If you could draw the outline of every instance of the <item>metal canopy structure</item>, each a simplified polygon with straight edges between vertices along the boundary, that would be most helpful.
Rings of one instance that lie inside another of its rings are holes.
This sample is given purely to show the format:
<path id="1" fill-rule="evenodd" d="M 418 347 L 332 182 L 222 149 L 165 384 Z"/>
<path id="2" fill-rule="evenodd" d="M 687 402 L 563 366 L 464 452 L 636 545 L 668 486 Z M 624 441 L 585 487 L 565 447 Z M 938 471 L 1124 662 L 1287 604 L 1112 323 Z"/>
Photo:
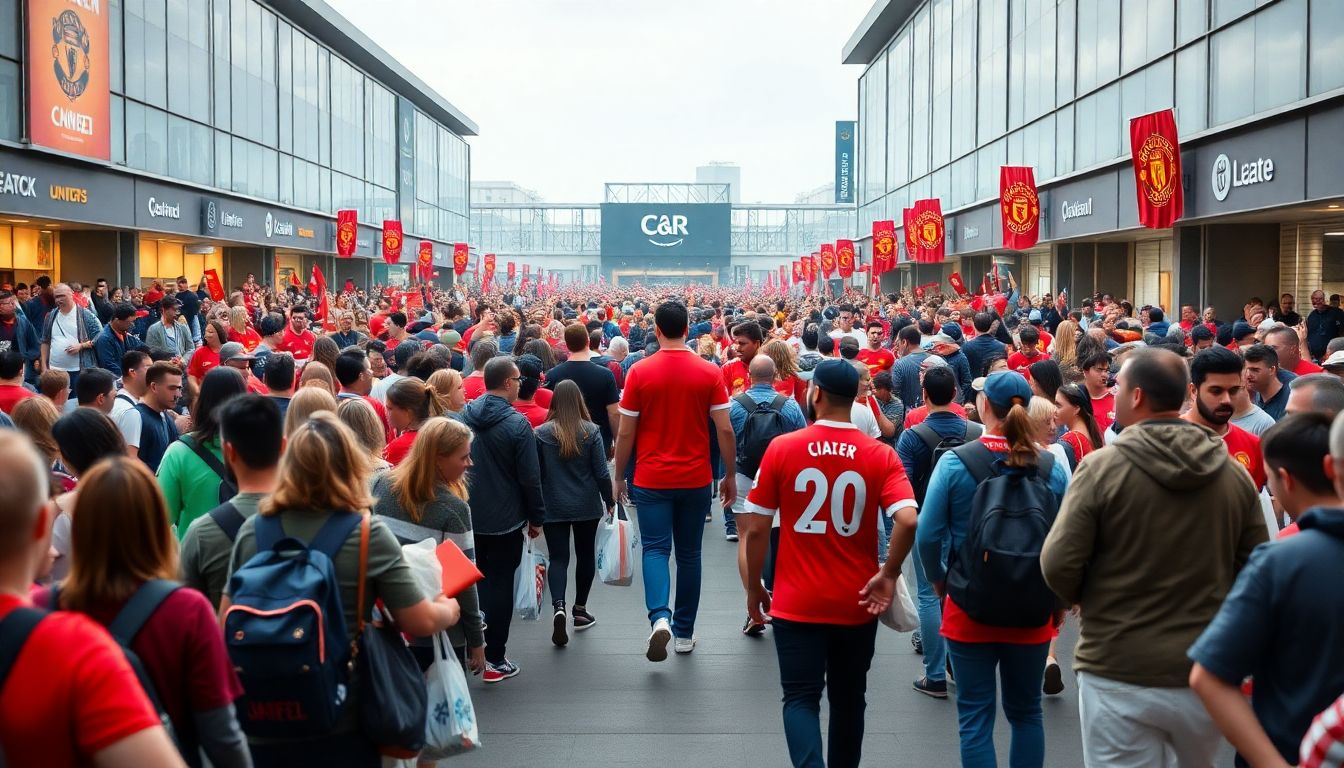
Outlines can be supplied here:
<path id="1" fill-rule="evenodd" d="M 707 204 L 727 204 L 731 202 L 730 185 L 726 184 L 700 183 L 606 183 L 604 191 L 604 202 L 628 204 L 635 203 Z"/>

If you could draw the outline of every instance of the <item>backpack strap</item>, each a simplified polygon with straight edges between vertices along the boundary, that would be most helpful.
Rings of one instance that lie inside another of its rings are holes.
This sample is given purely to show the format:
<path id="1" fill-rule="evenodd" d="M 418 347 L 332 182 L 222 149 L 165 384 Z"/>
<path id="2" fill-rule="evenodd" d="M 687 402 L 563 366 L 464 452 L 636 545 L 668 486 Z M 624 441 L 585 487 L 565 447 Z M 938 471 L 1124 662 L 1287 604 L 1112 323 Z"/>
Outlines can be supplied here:
<path id="1" fill-rule="evenodd" d="M 259 514 L 255 515 L 254 532 L 256 539 L 256 550 L 260 552 L 272 550 L 285 536 L 283 525 L 278 514 L 270 515 Z"/>
<path id="2" fill-rule="evenodd" d="M 219 527 L 231 543 L 235 541 L 240 528 L 245 521 L 243 516 L 232 502 L 225 502 L 208 513 L 210 517 Z"/>
<path id="3" fill-rule="evenodd" d="M 980 439 L 984 432 L 983 427 L 978 423 L 967 420 L 966 423 L 964 437 L 965 442 L 969 442 Z"/>
<path id="4" fill-rule="evenodd" d="M 129 647 L 138 633 L 164 601 L 183 585 L 172 580 L 155 579 L 146 582 L 140 586 L 116 616 L 108 627 L 109 632 L 123 645 Z"/>
<path id="5" fill-rule="evenodd" d="M 736 402 L 750 414 L 755 410 L 757 406 L 756 402 L 749 397 L 744 391 L 733 397 L 732 399 Z"/>
<path id="6" fill-rule="evenodd" d="M 1039 451 L 1038 456 L 1037 473 L 1040 480 L 1048 486 L 1053 471 L 1054 463 L 1054 455 L 1048 451 Z"/>
<path id="7" fill-rule="evenodd" d="M 977 439 L 957 447 L 951 450 L 962 462 L 968 472 L 975 481 L 977 485 L 998 474 L 996 466 L 997 458 L 993 452 L 979 440 Z"/>
<path id="8" fill-rule="evenodd" d="M 922 421 L 911 428 L 911 431 L 919 437 L 929 449 L 931 453 L 937 450 L 943 439 L 944 438 Z"/>
<path id="9" fill-rule="evenodd" d="M 355 634 L 356 640 L 352 641 L 352 659 L 357 651 L 355 645 L 362 634 L 365 624 L 365 593 L 367 577 L 368 553 L 370 534 L 370 515 L 362 514 L 359 521 L 360 530 L 359 561 L 357 591 L 357 614 L 358 630 Z"/>
<path id="10" fill-rule="evenodd" d="M 770 411 L 781 412 L 788 398 L 784 395 L 777 393 L 769 404 Z"/>
<path id="11" fill-rule="evenodd" d="M 331 514 L 308 544 L 308 548 L 312 550 L 321 551 L 334 561 L 337 554 L 355 527 L 359 525 L 361 519 L 366 516 L 353 512 L 342 512 L 338 511 Z"/>
<path id="12" fill-rule="evenodd" d="M 30 636 L 40 622 L 47 616 L 47 612 L 34 608 L 20 607 L 12 610 L 0 624 L 0 690 L 2 690 L 9 673 Z"/>
<path id="13" fill-rule="evenodd" d="M 177 439 L 186 445 L 214 472 L 225 482 L 229 482 L 227 470 L 221 461 L 208 449 L 189 435 L 182 435 Z"/>

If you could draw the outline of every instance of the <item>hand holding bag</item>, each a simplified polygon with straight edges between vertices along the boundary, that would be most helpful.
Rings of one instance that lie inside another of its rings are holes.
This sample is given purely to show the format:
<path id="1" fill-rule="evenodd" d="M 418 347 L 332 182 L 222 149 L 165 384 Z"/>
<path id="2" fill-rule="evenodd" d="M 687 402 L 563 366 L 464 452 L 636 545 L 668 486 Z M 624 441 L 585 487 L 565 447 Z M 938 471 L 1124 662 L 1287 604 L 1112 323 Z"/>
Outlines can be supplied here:
<path id="1" fill-rule="evenodd" d="M 633 583 L 634 567 L 634 557 L 637 544 L 637 537 L 632 522 L 622 516 L 623 510 L 619 504 L 615 513 L 605 518 L 598 530 L 596 552 L 596 563 L 598 574 L 603 583 L 615 586 L 628 586 Z"/>
<path id="2" fill-rule="evenodd" d="M 895 594 L 888 609 L 880 615 L 880 620 L 883 625 L 899 632 L 910 632 L 919 628 L 918 614 L 910 594 L 903 575 L 897 575 Z"/>
<path id="3" fill-rule="evenodd" d="M 419 758 L 423 762 L 437 761 L 481 747 L 474 708 L 461 664 L 447 639 L 446 633 L 439 632 L 434 638 L 435 657 L 427 673 L 428 714 L 424 728 L 425 746 Z"/>
<path id="4" fill-rule="evenodd" d="M 546 576 L 549 560 L 546 554 L 536 546 L 537 540 L 524 535 L 522 559 L 514 577 L 514 606 L 519 618 L 526 620 L 536 620 L 541 618 L 545 592 Z"/>

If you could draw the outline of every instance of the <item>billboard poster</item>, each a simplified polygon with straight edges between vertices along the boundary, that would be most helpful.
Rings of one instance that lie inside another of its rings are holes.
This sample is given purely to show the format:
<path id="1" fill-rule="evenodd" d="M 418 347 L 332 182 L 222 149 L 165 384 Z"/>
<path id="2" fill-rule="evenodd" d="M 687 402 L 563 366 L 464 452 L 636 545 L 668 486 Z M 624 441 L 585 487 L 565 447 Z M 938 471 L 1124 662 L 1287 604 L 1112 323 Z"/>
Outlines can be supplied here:
<path id="1" fill-rule="evenodd" d="M 29 112 L 29 136 L 33 144 L 73 155 L 108 161 L 111 156 L 110 82 L 109 75 L 109 8 L 103 0 L 28 0 L 27 60 Z"/>
<path id="2" fill-rule="evenodd" d="M 641 259 L 659 262 L 695 260 L 699 264 L 727 265 L 729 259 L 731 206 L 726 204 L 651 203 L 617 204 L 609 203 L 601 205 L 601 251 L 604 259 Z"/>
<path id="3" fill-rule="evenodd" d="M 854 166 L 856 121 L 836 121 L 835 138 L 835 156 L 834 201 L 838 204 L 851 204 L 855 202 L 853 187 L 853 170 Z"/>

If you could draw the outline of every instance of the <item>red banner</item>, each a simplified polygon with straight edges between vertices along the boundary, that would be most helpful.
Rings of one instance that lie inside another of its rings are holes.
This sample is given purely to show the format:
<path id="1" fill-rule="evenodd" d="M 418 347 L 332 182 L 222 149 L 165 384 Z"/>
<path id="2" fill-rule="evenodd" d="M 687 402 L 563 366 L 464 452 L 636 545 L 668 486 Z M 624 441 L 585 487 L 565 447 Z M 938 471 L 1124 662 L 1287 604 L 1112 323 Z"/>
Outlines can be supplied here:
<path id="1" fill-rule="evenodd" d="M 802 263 L 799 259 L 792 262 L 792 284 L 797 285 L 803 281 L 803 268 Z"/>
<path id="2" fill-rule="evenodd" d="M 1168 109 L 1133 118 L 1130 123 L 1131 146 L 1136 182 L 1139 221 L 1142 226 L 1158 229 L 1169 228 L 1183 216 L 1183 197 L 1180 152 L 1177 129 L 1172 110 Z"/>
<path id="3" fill-rule="evenodd" d="M 516 273 L 516 266 L 514 262 L 509 261 L 506 268 L 507 274 L 507 280 L 510 284 L 514 281 Z"/>
<path id="4" fill-rule="evenodd" d="M 1003 241 L 1003 247 L 1012 250 L 1026 250 L 1035 246 L 1039 238 L 1040 205 L 1032 167 L 1014 166 L 1001 166 L 1000 195 Z"/>
<path id="5" fill-rule="evenodd" d="M 209 296 L 212 301 L 222 301 L 227 298 L 220 278 L 216 269 L 206 269 L 203 276 L 206 283 Z"/>
<path id="6" fill-rule="evenodd" d="M 483 283 L 490 283 L 493 279 L 496 266 L 496 258 L 495 254 L 485 254 L 483 258 L 484 266 L 484 270 Z"/>
<path id="7" fill-rule="evenodd" d="M 852 240 L 839 240 L 836 244 L 836 262 L 839 276 L 843 278 L 850 278 L 854 272 L 855 262 L 854 246 Z"/>
<path id="8" fill-rule="evenodd" d="M 522 276 L 527 279 L 530 275 L 530 265 L 525 262 L 522 266 Z"/>
<path id="9" fill-rule="evenodd" d="M 383 225 L 382 243 L 383 247 L 383 259 L 386 264 L 394 264 L 398 262 L 401 255 L 403 240 L 402 222 L 394 220 L 384 220 Z"/>
<path id="10" fill-rule="evenodd" d="M 820 265 L 821 273 L 824 279 L 829 279 L 835 271 L 836 263 L 833 243 L 825 243 L 820 246 Z"/>
<path id="11" fill-rule="evenodd" d="M 873 240 L 873 254 L 872 271 L 875 277 L 894 268 L 896 261 L 896 253 L 895 226 L 894 221 L 886 220 L 882 221 L 874 221 L 872 226 Z"/>
<path id="12" fill-rule="evenodd" d="M 469 248 L 467 243 L 454 243 L 453 269 L 456 275 L 460 276 L 464 274 L 468 265 L 469 257 Z"/>
<path id="13" fill-rule="evenodd" d="M 959 273 L 953 272 L 948 276 L 948 281 L 954 292 L 959 296 L 963 296 L 967 295 L 967 292 L 965 284 Z"/>
<path id="14" fill-rule="evenodd" d="M 805 258 L 804 262 L 806 269 L 805 279 L 809 284 L 815 282 L 819 271 L 820 256 L 820 252 L 814 252 Z"/>
<path id="15" fill-rule="evenodd" d="M 433 270 L 433 246 L 432 242 L 425 240 L 419 241 L 417 256 L 418 278 L 422 281 L 428 281 L 431 277 Z"/>
<path id="16" fill-rule="evenodd" d="M 915 230 L 913 222 L 914 218 L 913 209 L 909 208 L 903 208 L 903 229 L 905 242 L 906 260 L 910 262 L 914 262 L 918 246 L 915 236 Z"/>
<path id="17" fill-rule="evenodd" d="M 945 257 L 945 224 L 938 199 L 925 199 L 916 201 L 911 211 L 916 248 L 914 261 L 921 263 L 941 263 Z"/>
<path id="18" fill-rule="evenodd" d="M 778 269 L 778 287 L 782 289 L 788 286 L 789 269 L 787 265 L 780 265 Z"/>
<path id="19" fill-rule="evenodd" d="M 337 255 L 344 258 L 354 257 L 357 245 L 357 212 L 353 210 L 338 210 L 337 215 L 336 245 Z"/>

